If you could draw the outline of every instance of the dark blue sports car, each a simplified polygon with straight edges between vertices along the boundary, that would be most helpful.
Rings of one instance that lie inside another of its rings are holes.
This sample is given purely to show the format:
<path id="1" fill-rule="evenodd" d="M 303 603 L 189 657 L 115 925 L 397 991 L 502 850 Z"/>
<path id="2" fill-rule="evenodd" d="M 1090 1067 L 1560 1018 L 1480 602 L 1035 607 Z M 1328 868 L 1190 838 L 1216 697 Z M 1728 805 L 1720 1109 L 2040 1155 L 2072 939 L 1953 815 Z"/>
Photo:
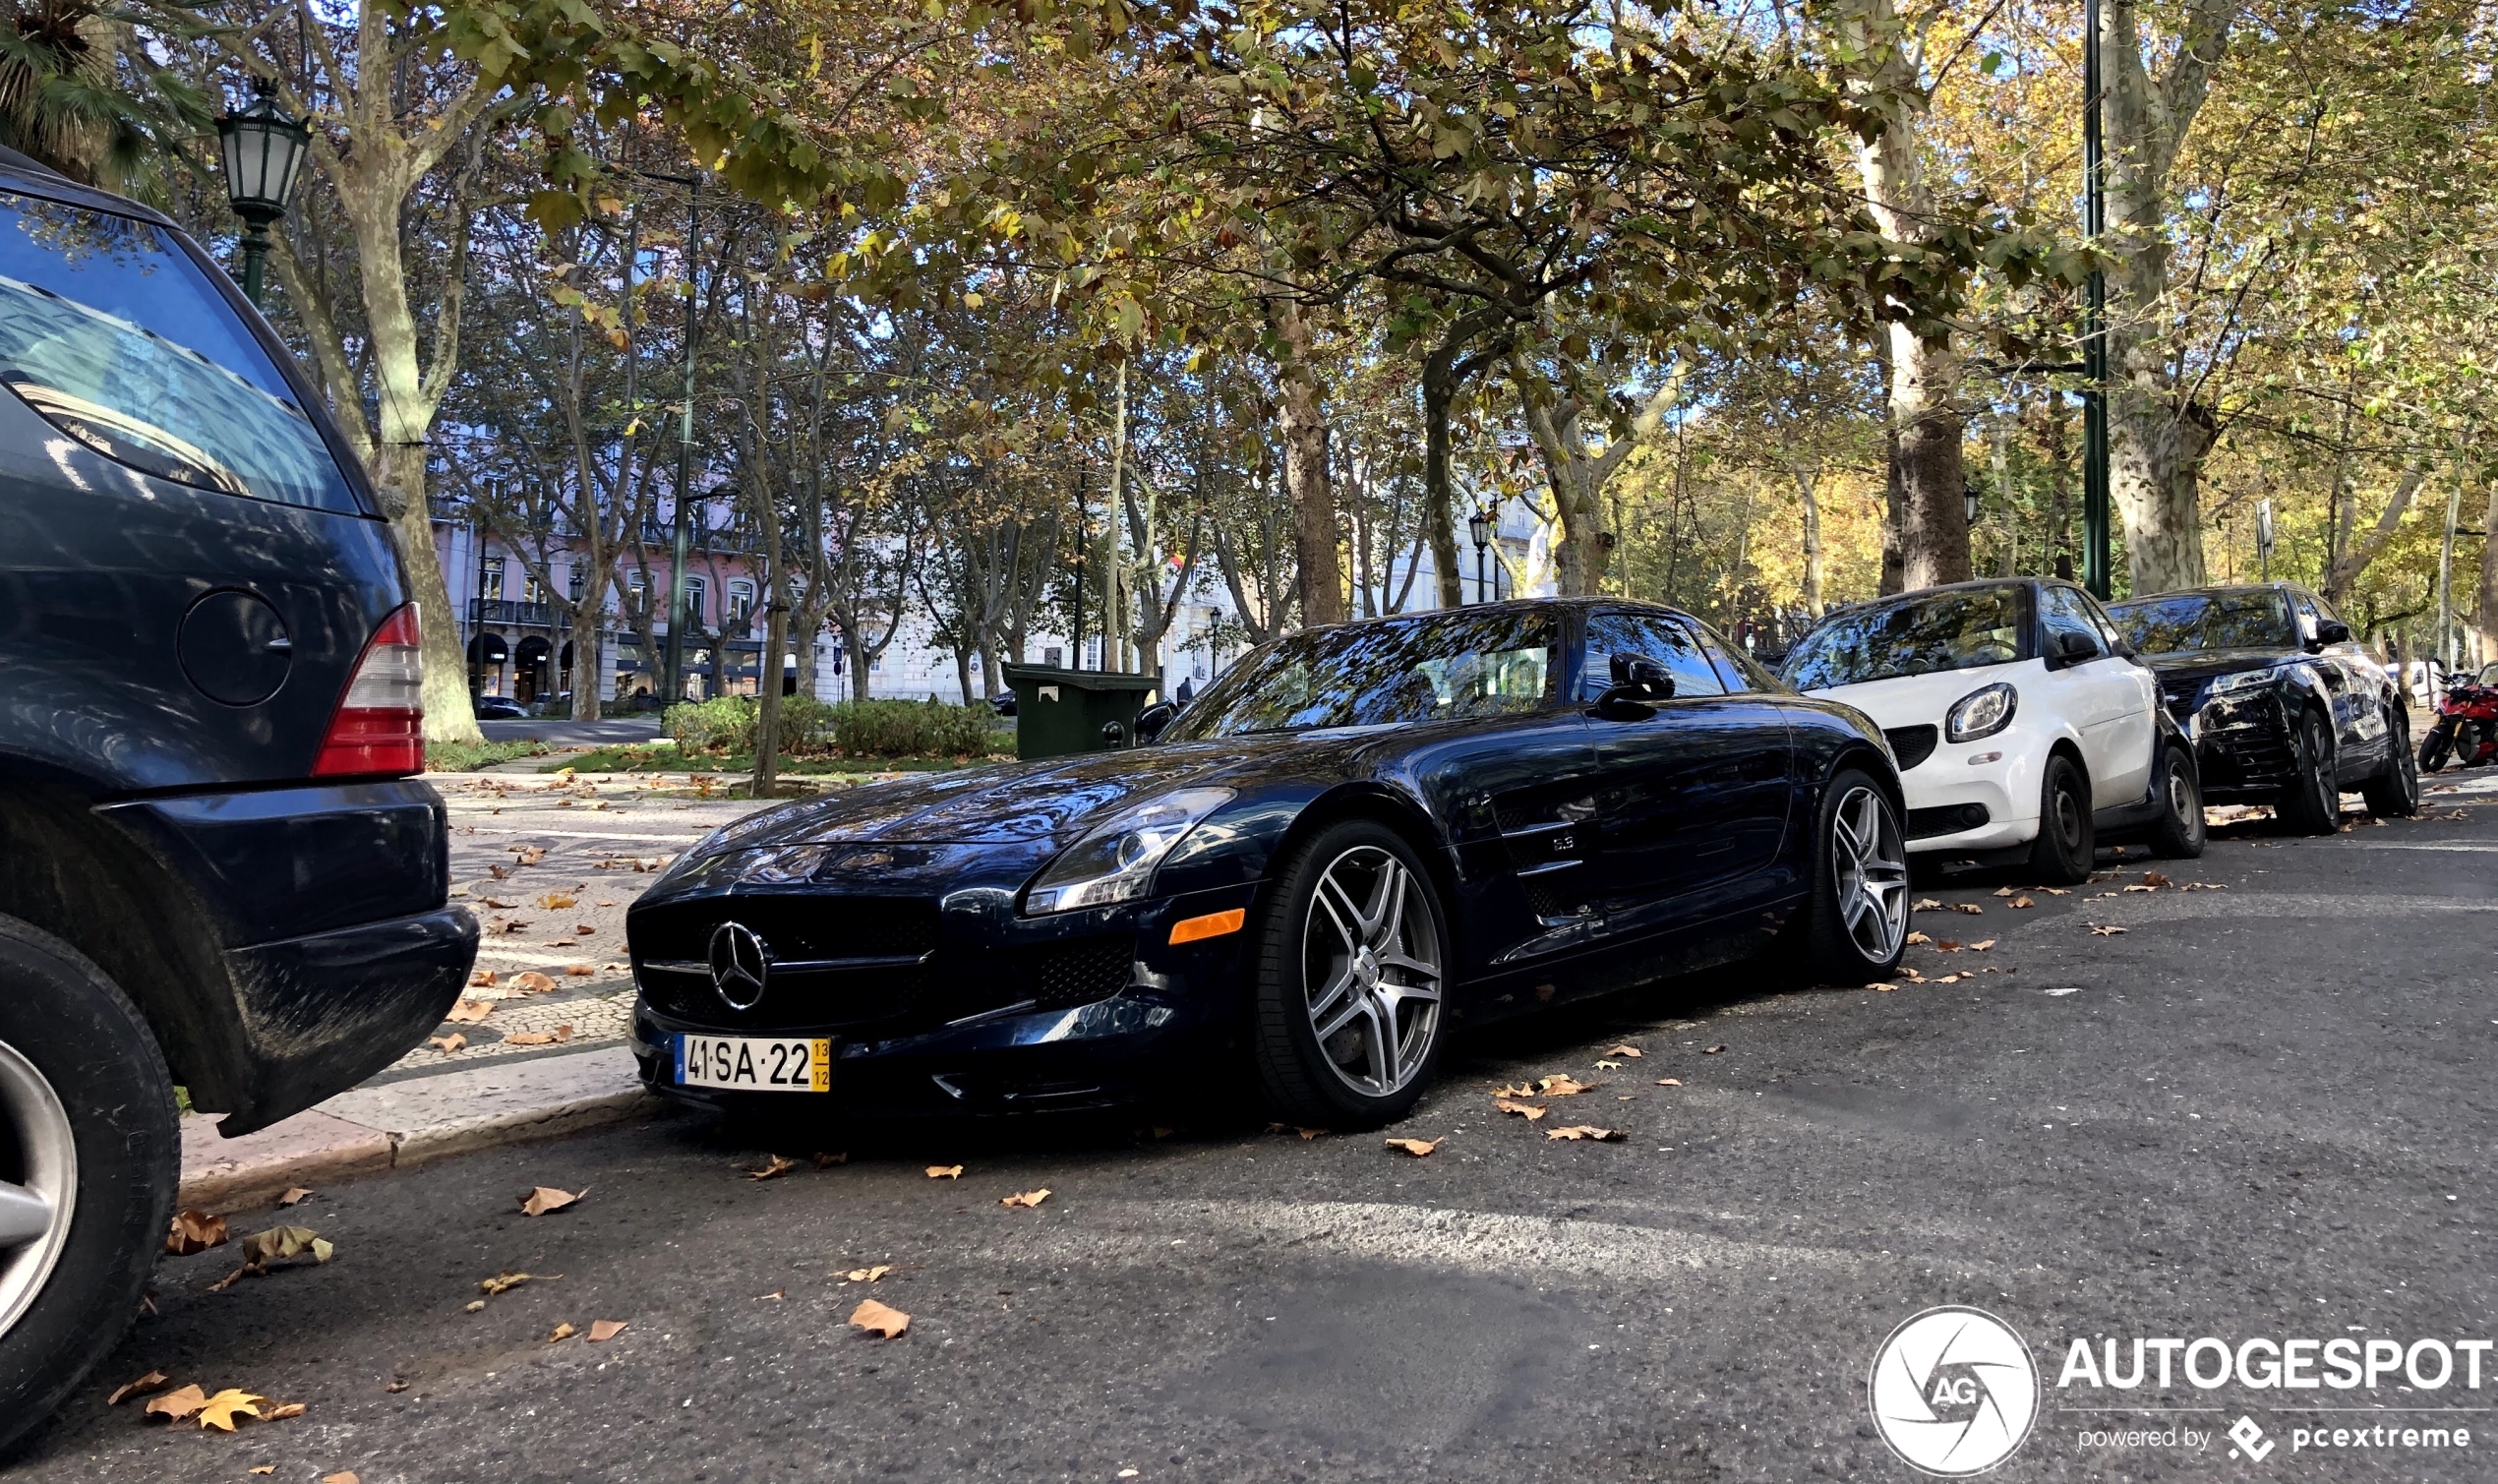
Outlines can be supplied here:
<path id="1" fill-rule="evenodd" d="M 772 1094 L 858 1111 L 1002 1110 L 1103 1104 L 1203 1082 L 1222 1057 L 1251 1071 L 1279 1117 L 1339 1127 L 1398 1118 L 1419 1098 L 1451 1030 L 1769 950 L 1824 979 L 1858 983 L 1890 972 L 1903 952 L 1909 904 L 1895 766 L 1880 733 L 1852 709 L 1799 697 L 1687 615 L 1616 600 L 1511 602 L 1304 630 L 1253 650 L 1177 713 L 1156 706 L 1139 719 L 1140 748 L 926 777 L 771 808 L 719 831 L 681 859 L 629 913 L 637 1057 L 655 1092 L 751 1113 Z"/>

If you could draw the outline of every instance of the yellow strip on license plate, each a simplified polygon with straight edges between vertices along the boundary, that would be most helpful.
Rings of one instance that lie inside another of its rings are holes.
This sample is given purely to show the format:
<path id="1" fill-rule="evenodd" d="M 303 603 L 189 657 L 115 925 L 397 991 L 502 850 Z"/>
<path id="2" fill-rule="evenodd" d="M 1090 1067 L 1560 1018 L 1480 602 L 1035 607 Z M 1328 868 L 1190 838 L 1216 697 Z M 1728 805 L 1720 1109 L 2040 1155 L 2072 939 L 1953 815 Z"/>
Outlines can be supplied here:
<path id="1" fill-rule="evenodd" d="M 682 1034 L 676 1038 L 676 1082 L 682 1086 L 747 1092 L 825 1093 L 830 1091 L 832 1055 L 830 1039 L 747 1037 L 722 1037 Z"/>

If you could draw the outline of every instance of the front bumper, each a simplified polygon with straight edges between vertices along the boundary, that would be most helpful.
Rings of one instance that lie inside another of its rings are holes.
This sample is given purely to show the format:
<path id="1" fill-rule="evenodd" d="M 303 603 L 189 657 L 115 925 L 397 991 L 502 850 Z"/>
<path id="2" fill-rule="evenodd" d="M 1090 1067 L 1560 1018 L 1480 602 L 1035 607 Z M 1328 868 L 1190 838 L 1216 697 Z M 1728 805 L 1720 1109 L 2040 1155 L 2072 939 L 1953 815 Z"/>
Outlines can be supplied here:
<path id="1" fill-rule="evenodd" d="M 737 1012 L 707 989 L 689 993 L 683 975 L 654 974 L 636 942 L 637 997 L 630 1044 L 645 1085 L 655 1094 L 697 1106 L 798 1115 L 827 1112 L 879 1117 L 1001 1113 L 1121 1105 L 1187 1091 L 1239 1033 L 1247 975 L 1247 930 L 1172 947 L 1169 926 L 1182 919 L 1253 906 L 1254 886 L 1239 885 L 1029 921 L 1001 912 L 946 912 L 924 968 L 883 1014 L 866 1009 L 836 980 L 820 980 L 796 1002 Z M 677 1085 L 673 1038 L 682 1033 L 829 1038 L 836 1043 L 832 1089 L 825 1095 L 749 1094 Z M 1090 964 L 1081 976 L 1066 973 L 1069 964 Z"/>
<path id="2" fill-rule="evenodd" d="M 2273 800 L 2296 778 L 2297 761 L 2290 725 L 2290 713 L 2277 689 L 2215 695 L 2176 720 L 2194 741 L 2203 796 L 2207 803 Z"/>
<path id="3" fill-rule="evenodd" d="M 2043 770 L 2053 736 L 2025 729 L 2019 720 L 2004 731 L 1974 742 L 1939 742 L 1930 756 L 1900 775 L 1912 834 L 1905 844 L 1912 855 L 1976 855 L 2027 845 L 2036 838 Z"/>

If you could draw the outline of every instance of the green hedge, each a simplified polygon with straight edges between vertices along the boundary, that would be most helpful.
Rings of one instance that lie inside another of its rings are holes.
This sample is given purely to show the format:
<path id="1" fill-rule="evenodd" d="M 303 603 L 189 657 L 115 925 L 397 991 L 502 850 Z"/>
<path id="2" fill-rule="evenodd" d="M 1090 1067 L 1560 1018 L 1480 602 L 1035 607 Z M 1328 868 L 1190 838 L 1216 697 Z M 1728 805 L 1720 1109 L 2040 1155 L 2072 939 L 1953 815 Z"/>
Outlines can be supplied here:
<path id="1" fill-rule="evenodd" d="M 779 719 L 780 750 L 790 756 L 838 754 L 874 757 L 985 755 L 997 748 L 994 714 L 985 706 L 965 707 L 934 701 L 871 700 L 829 704 L 791 695 L 782 699 Z M 753 699 L 733 696 L 670 707 L 664 715 L 664 728 L 684 750 L 752 754 L 760 710 Z"/>

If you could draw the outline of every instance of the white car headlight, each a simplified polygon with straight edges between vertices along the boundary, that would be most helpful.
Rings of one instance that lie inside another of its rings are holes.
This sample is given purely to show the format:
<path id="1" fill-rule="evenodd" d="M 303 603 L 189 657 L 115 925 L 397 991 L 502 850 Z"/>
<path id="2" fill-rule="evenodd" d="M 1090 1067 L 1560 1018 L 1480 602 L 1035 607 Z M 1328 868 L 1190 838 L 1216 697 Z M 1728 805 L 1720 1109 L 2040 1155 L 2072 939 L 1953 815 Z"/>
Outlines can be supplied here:
<path id="1" fill-rule="evenodd" d="M 1995 683 L 1964 696 L 1948 709 L 1945 724 L 1945 736 L 1953 742 L 1974 742 L 2000 732 L 2009 725 L 2017 710 L 2018 694 L 2014 686 L 2007 683 Z"/>
<path id="2" fill-rule="evenodd" d="M 1160 862 L 1197 823 L 1236 796 L 1229 788 L 1201 788 L 1176 791 L 1124 808 L 1088 833 L 1054 860 L 1026 895 L 1025 914 L 1038 916 L 1109 905 L 1146 896 Z"/>

